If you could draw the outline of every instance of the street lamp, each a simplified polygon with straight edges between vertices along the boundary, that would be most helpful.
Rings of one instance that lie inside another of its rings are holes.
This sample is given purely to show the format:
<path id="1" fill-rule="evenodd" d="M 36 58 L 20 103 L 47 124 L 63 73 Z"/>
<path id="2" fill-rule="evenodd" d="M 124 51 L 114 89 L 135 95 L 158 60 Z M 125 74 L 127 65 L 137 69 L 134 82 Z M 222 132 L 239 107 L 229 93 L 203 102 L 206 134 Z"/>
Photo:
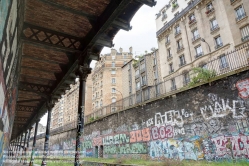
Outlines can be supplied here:
<path id="1" fill-rule="evenodd" d="M 208 45 L 209 49 L 209 53 L 211 53 L 210 45 L 206 42 L 204 38 L 201 38 L 201 41 L 206 43 Z"/>
<path id="2" fill-rule="evenodd" d="M 122 98 L 122 108 L 123 106 L 123 95 L 121 91 L 120 93 L 120 91 L 116 89 L 116 91 L 117 91 L 121 94 Z"/>

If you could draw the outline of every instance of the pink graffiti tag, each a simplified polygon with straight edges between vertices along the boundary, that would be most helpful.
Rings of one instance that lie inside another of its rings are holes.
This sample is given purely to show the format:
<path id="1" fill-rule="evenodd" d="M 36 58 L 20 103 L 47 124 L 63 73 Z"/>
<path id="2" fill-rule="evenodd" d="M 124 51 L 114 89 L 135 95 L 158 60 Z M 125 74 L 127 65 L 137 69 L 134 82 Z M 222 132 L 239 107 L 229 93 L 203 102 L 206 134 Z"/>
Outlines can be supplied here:
<path id="1" fill-rule="evenodd" d="M 150 141 L 150 135 L 149 128 L 146 128 L 144 129 L 130 132 L 130 142 L 133 143 L 133 142 Z"/>
<path id="2" fill-rule="evenodd" d="M 244 99 L 249 97 L 249 79 L 244 79 L 246 80 L 238 81 L 236 84 L 236 86 L 239 92 L 239 96 L 242 98 L 244 98 Z"/>
<path id="3" fill-rule="evenodd" d="M 159 127 L 155 126 L 151 128 L 152 139 L 154 140 L 166 138 L 173 138 L 174 134 L 173 133 L 173 127 L 171 126 L 162 126 L 158 128 Z"/>
<path id="4" fill-rule="evenodd" d="M 103 144 L 102 141 L 102 137 L 96 137 L 98 138 L 93 138 L 93 146 L 99 146 Z"/>

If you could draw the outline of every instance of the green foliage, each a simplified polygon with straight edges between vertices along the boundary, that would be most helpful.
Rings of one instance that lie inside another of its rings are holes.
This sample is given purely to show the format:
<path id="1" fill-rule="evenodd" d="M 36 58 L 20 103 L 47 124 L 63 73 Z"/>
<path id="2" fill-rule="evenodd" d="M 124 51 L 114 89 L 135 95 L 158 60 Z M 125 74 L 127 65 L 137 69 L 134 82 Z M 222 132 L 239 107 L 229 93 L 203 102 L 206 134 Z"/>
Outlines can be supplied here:
<path id="1" fill-rule="evenodd" d="M 213 70 L 209 70 L 204 68 L 198 67 L 197 68 L 193 68 L 192 70 L 195 75 L 191 80 L 191 82 L 189 84 L 190 88 L 191 87 L 195 85 L 200 83 L 207 82 L 212 78 L 216 76 L 216 72 Z"/>
<path id="2" fill-rule="evenodd" d="M 90 122 L 94 121 L 94 117 L 91 117 L 90 120 Z"/>

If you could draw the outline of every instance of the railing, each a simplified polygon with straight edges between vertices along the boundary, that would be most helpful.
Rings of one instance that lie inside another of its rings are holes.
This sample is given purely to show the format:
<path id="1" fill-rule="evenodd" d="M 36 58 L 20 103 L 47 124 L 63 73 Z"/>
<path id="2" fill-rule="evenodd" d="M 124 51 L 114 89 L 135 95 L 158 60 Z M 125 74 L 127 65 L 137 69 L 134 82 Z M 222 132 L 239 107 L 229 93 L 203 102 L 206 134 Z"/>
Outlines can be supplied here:
<path id="1" fill-rule="evenodd" d="M 196 0 L 194 1 L 184 9 L 176 16 L 166 24 L 158 31 L 157 31 L 156 35 L 157 33 L 157 37 L 160 35 L 167 29 L 171 26 L 177 21 L 181 18 L 186 14 L 194 7 L 200 2 L 203 0 Z"/>
<path id="2" fill-rule="evenodd" d="M 249 40 L 249 35 L 246 36 L 241 38 L 242 42 Z"/>
<path id="3" fill-rule="evenodd" d="M 180 89 L 188 84 L 192 79 L 195 75 L 195 74 L 190 71 L 189 76 L 189 80 L 185 81 L 185 79 L 186 79 L 184 75 L 185 73 L 177 75 L 174 76 L 176 86 L 172 88 L 172 76 L 169 78 L 165 78 L 165 81 L 152 86 L 148 86 L 144 89 L 141 89 L 140 91 L 136 91 L 140 93 L 133 94 L 120 100 L 115 103 L 113 103 L 110 105 L 105 106 L 102 108 L 85 117 L 85 122 L 87 123 L 92 121 L 97 117 L 99 118 L 113 113 L 118 111 L 123 110 L 146 101 L 147 100 L 155 99 L 156 98 L 169 94 L 174 93 L 175 90 Z M 247 71 L 249 67 L 249 52 L 246 51 L 249 49 L 249 44 L 247 44 L 242 47 L 224 55 L 223 59 L 223 61 L 225 57 L 227 63 L 226 64 L 222 63 L 220 58 L 216 58 L 216 59 L 210 61 L 205 65 L 207 69 L 215 72 L 216 76 L 217 76 L 231 72 L 241 68 L 247 67 Z M 114 112 L 110 112 L 112 107 L 116 108 Z M 145 90 L 149 92 L 144 93 Z M 195 66 L 198 67 L 198 64 Z M 149 95 L 149 99 L 148 98 Z"/>
<path id="4" fill-rule="evenodd" d="M 192 42 L 193 42 L 197 40 L 198 39 L 200 39 L 200 35 L 195 35 L 194 37 L 193 35 Z"/>
<path id="5" fill-rule="evenodd" d="M 177 30 L 175 33 L 175 36 L 179 35 L 180 33 L 181 35 L 181 30 Z"/>
<path id="6" fill-rule="evenodd" d="M 221 43 L 217 43 L 215 47 L 215 49 L 218 49 L 223 46 L 223 45 L 222 41 Z"/>
<path id="7" fill-rule="evenodd" d="M 219 29 L 219 25 L 217 24 L 213 26 L 212 26 L 210 30 L 212 32 L 218 29 Z"/>

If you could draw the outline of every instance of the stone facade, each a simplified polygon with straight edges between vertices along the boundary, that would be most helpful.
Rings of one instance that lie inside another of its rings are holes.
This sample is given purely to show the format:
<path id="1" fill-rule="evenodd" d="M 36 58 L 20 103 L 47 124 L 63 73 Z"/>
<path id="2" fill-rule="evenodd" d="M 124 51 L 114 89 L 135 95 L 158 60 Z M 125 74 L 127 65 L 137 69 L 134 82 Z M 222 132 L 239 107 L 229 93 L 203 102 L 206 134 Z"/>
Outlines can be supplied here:
<path id="1" fill-rule="evenodd" d="M 148 91 L 151 86 L 153 86 L 162 81 L 161 76 L 160 60 L 158 52 L 158 50 L 155 50 L 152 52 L 144 55 L 140 57 L 137 57 L 137 60 L 134 59 L 130 61 L 122 67 L 123 83 L 123 94 L 124 98 L 125 98 L 131 95 L 135 94 L 138 96 L 147 94 L 149 95 Z M 132 101 L 129 101 L 131 105 L 132 105 Z"/>
<path id="2" fill-rule="evenodd" d="M 51 125 L 51 129 L 54 129 L 68 124 L 73 123 L 77 120 L 78 108 L 79 88 L 79 83 L 77 79 L 76 84 L 69 86 L 71 87 L 70 90 L 67 91 L 65 95 L 63 95 L 61 99 L 56 103 L 52 111 Z M 86 84 L 85 99 L 85 111 L 84 116 L 86 116 L 91 113 L 92 107 L 91 109 L 92 104 L 91 102 L 92 90 L 92 86 L 91 73 L 87 78 Z"/>
<path id="3" fill-rule="evenodd" d="M 122 99 L 123 98 L 122 85 L 123 83 L 122 66 L 132 59 L 133 54 L 132 53 L 132 47 L 130 47 L 130 51 L 128 52 L 123 52 L 122 48 L 121 47 L 118 53 L 116 49 L 111 49 L 111 53 L 103 55 L 100 60 L 96 64 L 92 74 L 92 80 L 93 84 L 92 93 L 93 93 L 92 98 L 92 106 L 93 112 L 96 110 L 100 109 L 101 107 L 105 106 Z M 110 111 L 115 111 L 116 107 L 112 107 Z"/>
<path id="4" fill-rule="evenodd" d="M 225 70 L 227 66 L 226 63 L 227 59 L 222 59 L 222 55 L 239 47 L 248 42 L 249 37 L 249 21 L 246 13 L 249 13 L 249 8 L 248 1 L 244 0 L 233 0 L 235 1 L 219 0 L 210 1 L 208 0 L 196 0 L 191 3 L 175 17 L 167 22 L 162 28 L 158 29 L 157 34 L 161 68 L 163 69 L 161 72 L 164 80 L 174 79 L 178 74 L 186 73 L 194 67 L 205 67 L 205 63 L 212 61 L 213 59 L 220 58 L 220 70 Z M 183 82 L 181 78 L 176 81 L 178 87 L 182 87 Z M 171 87 L 170 82 L 166 86 Z"/>

